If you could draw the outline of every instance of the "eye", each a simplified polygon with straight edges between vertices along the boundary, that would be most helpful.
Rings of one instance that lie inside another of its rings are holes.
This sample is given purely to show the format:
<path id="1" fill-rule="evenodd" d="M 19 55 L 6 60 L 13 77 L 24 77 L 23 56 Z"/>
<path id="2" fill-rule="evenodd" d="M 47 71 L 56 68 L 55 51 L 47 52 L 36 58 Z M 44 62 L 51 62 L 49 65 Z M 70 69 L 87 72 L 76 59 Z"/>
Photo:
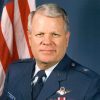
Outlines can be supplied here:
<path id="1" fill-rule="evenodd" d="M 39 33 L 34 35 L 37 37 L 43 37 L 44 35 L 44 33 Z"/>
<path id="2" fill-rule="evenodd" d="M 55 37 L 59 37 L 62 36 L 58 33 L 52 33 L 52 36 Z"/>

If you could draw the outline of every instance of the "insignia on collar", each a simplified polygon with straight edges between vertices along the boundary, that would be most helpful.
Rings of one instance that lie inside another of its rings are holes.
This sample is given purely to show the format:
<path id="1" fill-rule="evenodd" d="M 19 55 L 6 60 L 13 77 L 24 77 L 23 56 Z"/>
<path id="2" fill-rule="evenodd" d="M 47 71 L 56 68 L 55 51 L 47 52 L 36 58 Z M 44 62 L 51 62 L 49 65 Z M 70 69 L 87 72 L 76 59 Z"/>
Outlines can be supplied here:
<path id="1" fill-rule="evenodd" d="M 64 88 L 66 87 L 60 87 L 60 88 L 57 92 L 58 94 L 63 95 L 64 95 L 70 92 L 71 91 Z"/>
<path id="2" fill-rule="evenodd" d="M 32 80 L 31 85 L 35 85 L 38 80 L 38 76 L 36 77 L 34 77 L 36 78 Z"/>

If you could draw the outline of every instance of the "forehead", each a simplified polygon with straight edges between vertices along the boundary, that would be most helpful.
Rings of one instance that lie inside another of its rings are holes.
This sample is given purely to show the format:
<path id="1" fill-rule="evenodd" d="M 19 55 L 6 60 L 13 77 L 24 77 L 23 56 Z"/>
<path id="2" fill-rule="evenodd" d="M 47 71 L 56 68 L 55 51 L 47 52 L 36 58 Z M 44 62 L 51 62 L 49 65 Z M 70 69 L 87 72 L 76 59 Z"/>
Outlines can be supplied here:
<path id="1" fill-rule="evenodd" d="M 54 21 L 52 22 L 57 21 L 58 23 L 61 22 L 59 23 L 64 23 L 64 21 L 62 17 L 63 16 L 53 17 L 46 16 L 44 13 L 38 12 L 36 13 L 35 14 L 32 19 L 32 23 L 34 24 L 34 23 L 39 21 L 43 22 L 44 21 L 49 21 L 47 22 L 52 21 L 50 22 Z"/>
<path id="2" fill-rule="evenodd" d="M 45 15 L 40 13 L 36 13 L 33 17 L 32 22 L 32 30 L 35 32 L 41 32 L 39 31 L 44 32 L 44 31 L 49 32 L 60 32 L 61 33 L 66 32 L 65 27 L 65 23 L 62 17 L 61 16 L 59 17 L 51 17 L 45 16 Z"/>

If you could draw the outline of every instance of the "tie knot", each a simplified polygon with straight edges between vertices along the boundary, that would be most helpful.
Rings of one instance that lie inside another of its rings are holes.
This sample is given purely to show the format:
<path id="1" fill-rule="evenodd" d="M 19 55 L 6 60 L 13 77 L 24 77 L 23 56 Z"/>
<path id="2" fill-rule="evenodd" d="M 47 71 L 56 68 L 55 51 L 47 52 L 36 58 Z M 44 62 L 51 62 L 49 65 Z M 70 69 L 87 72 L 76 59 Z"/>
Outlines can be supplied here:
<path id="1" fill-rule="evenodd" d="M 34 85 L 38 82 L 39 82 L 43 81 L 44 83 L 46 76 L 45 71 L 43 70 L 41 70 L 32 78 L 31 85 L 35 84 Z"/>
<path id="2" fill-rule="evenodd" d="M 41 77 L 46 77 L 45 71 L 44 70 L 40 70 L 35 76 L 36 77 L 43 78 Z"/>

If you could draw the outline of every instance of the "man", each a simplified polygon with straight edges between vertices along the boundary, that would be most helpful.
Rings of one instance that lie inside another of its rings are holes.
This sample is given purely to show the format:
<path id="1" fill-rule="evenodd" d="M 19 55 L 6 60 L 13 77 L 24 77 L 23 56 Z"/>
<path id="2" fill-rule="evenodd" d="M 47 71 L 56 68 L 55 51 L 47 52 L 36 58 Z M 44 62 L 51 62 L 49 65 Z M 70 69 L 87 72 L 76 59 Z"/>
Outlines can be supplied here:
<path id="1" fill-rule="evenodd" d="M 3 94 L 1 99 L 4 100 L 100 100 L 100 76 L 98 75 L 94 72 L 87 68 L 82 66 L 69 58 L 66 54 L 66 52 L 68 45 L 70 34 L 69 29 L 69 25 L 68 16 L 66 12 L 55 4 L 44 4 L 36 8 L 38 9 L 36 9 L 35 13 L 34 11 L 30 14 L 28 22 L 28 36 L 29 42 L 34 58 L 32 59 L 20 60 L 11 64 L 9 68 L 5 83 Z M 42 74 L 41 80 L 39 77 L 37 74 L 41 69 L 44 75 L 44 71 L 45 73 L 44 77 Z M 40 83 L 39 80 L 40 80 L 42 81 Z"/>

